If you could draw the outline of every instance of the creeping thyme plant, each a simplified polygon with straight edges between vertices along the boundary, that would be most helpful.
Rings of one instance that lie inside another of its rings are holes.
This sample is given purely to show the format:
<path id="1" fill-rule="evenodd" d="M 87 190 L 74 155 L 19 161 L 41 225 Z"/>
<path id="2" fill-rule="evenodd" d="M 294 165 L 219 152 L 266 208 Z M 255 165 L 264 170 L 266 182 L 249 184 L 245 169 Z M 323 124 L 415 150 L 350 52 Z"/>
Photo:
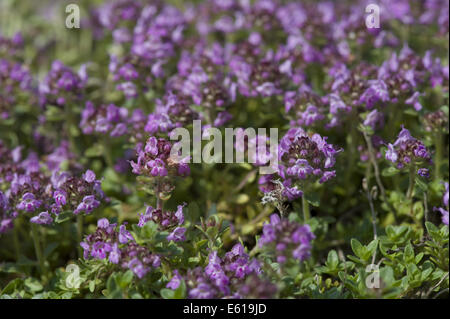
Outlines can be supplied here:
<path id="1" fill-rule="evenodd" d="M 0 6 L 0 298 L 168 298 L 443 298 L 449 296 L 449 166 L 448 119 L 449 69 L 448 65 L 449 1 L 376 1 L 381 9 L 380 28 L 367 28 L 366 0 L 348 1 L 214 0 L 195 1 L 125 0 L 78 1 L 81 28 L 67 28 L 66 1 L 1 1 Z M 216 133 L 235 128 L 234 150 L 244 152 L 248 161 L 194 161 L 196 154 L 183 154 L 173 135 L 182 127 L 191 133 L 190 144 L 206 142 Z M 270 145 L 267 135 L 245 136 L 246 128 L 278 128 L 276 155 L 264 151 L 253 154 L 250 149 Z M 201 121 L 200 141 L 194 139 L 194 121 Z M 271 174 L 263 174 L 260 168 L 276 159 Z"/>

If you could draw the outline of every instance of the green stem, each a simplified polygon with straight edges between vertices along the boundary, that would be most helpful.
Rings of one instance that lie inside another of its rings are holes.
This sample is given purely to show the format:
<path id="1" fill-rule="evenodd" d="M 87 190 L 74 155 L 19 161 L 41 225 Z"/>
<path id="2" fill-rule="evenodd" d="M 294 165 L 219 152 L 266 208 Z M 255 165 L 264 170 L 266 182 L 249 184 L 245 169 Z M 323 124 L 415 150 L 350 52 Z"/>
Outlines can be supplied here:
<path id="1" fill-rule="evenodd" d="M 310 213 L 309 204 L 307 200 L 306 200 L 304 196 L 302 198 L 302 205 L 304 220 L 304 222 L 307 222 L 310 218 Z"/>
<path id="2" fill-rule="evenodd" d="M 395 209 L 389 202 L 386 196 L 386 194 L 385 189 L 380 176 L 380 172 L 372 142 L 371 138 L 366 134 L 368 133 L 363 132 L 364 137 L 368 147 L 369 155 L 370 162 L 371 162 L 373 167 L 375 179 L 381 193 L 382 200 L 383 200 L 392 212 L 394 217 L 395 221 L 397 220 L 397 214 Z M 370 179 L 368 176 L 367 183 L 368 181 L 369 183 Z"/>
<path id="3" fill-rule="evenodd" d="M 18 224 L 16 221 L 13 230 L 13 238 L 15 251 L 17 263 L 19 261 L 20 255 L 20 244 L 18 230 Z"/>
<path id="4" fill-rule="evenodd" d="M 79 244 L 82 242 L 83 238 L 83 217 L 80 213 L 80 215 L 78 215 L 76 219 L 77 223 L 77 245 L 79 258 L 82 258 L 83 254 L 83 250 L 81 246 Z"/>
<path id="5" fill-rule="evenodd" d="M 155 195 L 156 197 L 156 203 L 157 209 L 163 209 L 163 202 L 161 198 L 160 199 L 161 186 L 161 182 L 159 178 L 158 179 L 156 189 Z"/>
<path id="6" fill-rule="evenodd" d="M 37 227 L 37 225 L 33 223 L 29 223 L 31 224 L 32 237 L 33 237 L 35 252 L 39 265 L 41 275 L 45 275 L 45 262 L 43 258 L 43 256 L 42 249 L 40 244 L 39 233 Z"/>
<path id="7" fill-rule="evenodd" d="M 72 108 L 74 105 L 70 103 L 66 103 L 65 108 L 66 119 L 65 123 L 66 127 L 66 132 L 68 135 L 70 146 L 71 151 L 75 153 L 75 154 L 79 154 L 75 136 L 74 137 L 72 133 L 77 130 L 78 125 L 77 120 L 73 111 Z"/>
<path id="8" fill-rule="evenodd" d="M 435 178 L 436 180 L 440 180 L 441 179 L 440 168 L 442 160 L 442 133 L 440 130 L 436 133 L 435 138 L 435 145 L 436 149 L 435 158 L 435 170 L 434 168 Z"/>
<path id="9" fill-rule="evenodd" d="M 409 172 L 409 185 L 407 193 L 407 197 L 408 199 L 412 199 L 413 194 L 414 190 L 415 182 L 415 165 L 411 165 Z"/>
<path id="10" fill-rule="evenodd" d="M 111 153 L 111 145 L 110 140 L 108 136 L 103 137 L 104 154 L 106 163 L 110 168 L 114 168 L 114 162 L 113 157 Z"/>

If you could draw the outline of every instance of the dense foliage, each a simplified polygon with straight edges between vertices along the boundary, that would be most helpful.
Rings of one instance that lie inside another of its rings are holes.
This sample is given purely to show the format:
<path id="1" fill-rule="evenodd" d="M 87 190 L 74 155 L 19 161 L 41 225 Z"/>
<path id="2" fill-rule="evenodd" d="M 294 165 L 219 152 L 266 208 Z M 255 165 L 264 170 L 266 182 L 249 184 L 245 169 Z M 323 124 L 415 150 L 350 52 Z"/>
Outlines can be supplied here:
<path id="1" fill-rule="evenodd" d="M 195 1 L 127 0 L 79 1 L 81 28 L 67 28 L 66 1 L 1 0 L 0 9 L 0 298 L 440 298 L 449 296 L 448 171 L 449 3 L 445 0 L 407 1 L 371 1 L 380 7 L 380 28 L 366 27 L 366 1 L 205 0 Z M 193 120 L 202 120 L 203 146 L 208 142 L 210 128 L 236 128 L 236 138 L 247 128 L 279 128 L 277 173 L 262 175 L 260 169 L 274 154 L 250 154 L 250 146 L 270 145 L 265 135 L 234 142 L 234 148 L 249 153 L 245 163 L 193 163 L 189 157 L 175 162 L 170 155 L 174 147 L 173 129 L 183 127 L 193 131 Z"/>

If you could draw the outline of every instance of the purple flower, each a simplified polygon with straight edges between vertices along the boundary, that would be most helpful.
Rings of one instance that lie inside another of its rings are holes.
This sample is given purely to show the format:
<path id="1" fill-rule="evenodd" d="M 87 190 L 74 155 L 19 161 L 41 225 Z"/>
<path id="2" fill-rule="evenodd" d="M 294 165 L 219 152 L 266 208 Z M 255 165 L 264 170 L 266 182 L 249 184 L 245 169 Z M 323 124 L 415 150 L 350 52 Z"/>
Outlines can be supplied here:
<path id="1" fill-rule="evenodd" d="M 117 243 L 114 243 L 114 244 L 112 247 L 111 251 L 109 255 L 109 261 L 114 264 L 118 264 L 120 259 L 121 252 L 119 248 Z"/>
<path id="2" fill-rule="evenodd" d="M 374 108 L 366 117 L 366 118 L 363 123 L 364 125 L 369 126 L 374 130 L 375 130 L 378 128 L 382 128 L 384 125 L 384 114 L 375 109 Z"/>
<path id="3" fill-rule="evenodd" d="M 48 212 L 41 212 L 38 216 L 32 217 L 30 220 L 30 222 L 37 224 L 43 224 L 48 225 L 52 223 L 53 221 L 53 219 Z"/>
<path id="4" fill-rule="evenodd" d="M 430 176 L 429 171 L 428 169 L 424 168 L 420 168 L 419 170 L 418 168 L 417 174 L 423 177 L 428 178 Z"/>
<path id="5" fill-rule="evenodd" d="M 288 198 L 295 198 L 301 196 L 301 192 L 294 183 L 300 182 L 304 184 L 306 180 L 313 181 L 318 179 L 322 184 L 335 176 L 335 170 L 330 170 L 335 164 L 335 157 L 341 150 L 337 149 L 331 144 L 327 143 L 327 137 L 322 137 L 318 134 L 309 135 L 302 128 L 291 128 L 280 141 L 279 148 L 279 156 L 281 160 L 281 164 L 279 167 L 279 174 L 284 180 L 283 184 L 286 188 L 285 191 Z"/>
<path id="6" fill-rule="evenodd" d="M 86 78 L 83 79 L 60 61 L 53 61 L 50 71 L 43 81 L 39 84 L 39 92 L 44 103 L 53 103 L 62 106 L 71 101 L 77 101 L 80 97 L 83 89 L 86 83 Z"/>
<path id="7" fill-rule="evenodd" d="M 125 225 L 121 225 L 119 229 L 119 241 L 121 244 L 125 244 L 129 241 L 134 241 L 134 239 L 130 232 L 126 230 Z"/>
<path id="8" fill-rule="evenodd" d="M 133 271 L 133 273 L 137 275 L 140 279 L 142 278 L 149 272 L 150 268 L 145 266 L 138 258 L 133 258 L 135 259 L 130 260 L 128 264 L 128 268 Z"/>
<path id="9" fill-rule="evenodd" d="M 284 263 L 291 257 L 298 260 L 302 261 L 309 258 L 311 249 L 311 242 L 315 237 L 311 231 L 309 225 L 301 225 L 287 219 L 281 219 L 278 215 L 274 214 L 270 216 L 270 223 L 266 223 L 263 227 L 263 233 L 260 238 L 258 243 L 259 247 L 263 247 L 272 253 L 276 255 L 277 262 Z"/>
<path id="10" fill-rule="evenodd" d="M 186 228 L 182 227 L 177 227 L 167 236 L 167 240 L 177 242 L 186 240 L 185 234 L 186 230 Z"/>
<path id="11" fill-rule="evenodd" d="M 397 140 L 392 144 L 388 144 L 388 149 L 385 155 L 385 158 L 393 163 L 397 163 L 397 168 L 401 169 L 407 166 L 414 165 L 427 164 L 431 164 L 431 156 L 428 151 L 423 142 L 412 137 L 409 131 L 403 127 L 398 136 Z M 427 171 L 423 169 L 418 172 L 423 176 L 427 175 Z"/>
<path id="12" fill-rule="evenodd" d="M 82 201 L 77 207 L 73 213 L 77 215 L 82 212 L 84 212 L 87 214 L 89 214 L 96 208 L 100 205 L 100 202 L 96 199 L 94 195 L 89 195 L 84 197 Z"/>
<path id="13" fill-rule="evenodd" d="M 138 145 L 137 154 L 137 162 L 130 161 L 134 174 L 144 174 L 153 177 L 161 177 L 179 175 L 185 175 L 189 170 L 186 166 L 188 165 L 182 161 L 178 162 L 174 161 L 171 153 L 172 143 L 163 138 L 150 137 L 147 141 L 144 148 L 142 150 L 142 145 Z"/>
<path id="14" fill-rule="evenodd" d="M 42 201 L 36 199 L 35 195 L 31 193 L 25 193 L 22 197 L 22 201 L 15 207 L 20 210 L 24 210 L 28 212 L 33 212 L 37 209 L 42 205 Z"/>
<path id="15" fill-rule="evenodd" d="M 414 93 L 411 97 L 406 100 L 405 99 L 405 104 L 412 105 L 413 105 L 415 110 L 418 111 L 419 111 L 423 108 L 419 100 L 419 97 L 422 95 L 418 92 L 414 92 Z"/>
<path id="16" fill-rule="evenodd" d="M 369 86 L 360 97 L 359 101 L 361 104 L 365 104 L 367 109 L 372 109 L 377 102 L 380 101 L 385 102 L 389 101 L 389 93 L 388 88 L 386 84 L 383 80 L 369 80 L 368 82 Z"/>
<path id="17" fill-rule="evenodd" d="M 107 220 L 109 219 L 103 218 L 99 220 L 98 219 L 97 226 L 97 227 L 107 229 L 110 225 L 109 221 Z"/>
<path id="18" fill-rule="evenodd" d="M 100 241 L 98 241 L 94 243 L 91 250 L 91 256 L 95 258 L 101 259 L 105 259 L 107 257 L 107 253 L 109 253 L 112 249 L 111 245 L 108 243 L 107 243 Z"/>
<path id="19" fill-rule="evenodd" d="M 166 286 L 168 288 L 175 290 L 180 286 L 181 282 L 184 279 L 178 274 L 180 273 L 176 270 L 174 270 L 174 275 Z"/>
<path id="20" fill-rule="evenodd" d="M 83 177 L 85 181 L 89 183 L 93 183 L 96 179 L 96 176 L 94 172 L 90 170 L 88 170 L 84 173 Z"/>
<path id="21" fill-rule="evenodd" d="M 14 227 L 14 220 L 11 218 L 7 218 L 5 219 L 0 216 L 0 234 L 1 234 L 6 232 Z"/>
<path id="22" fill-rule="evenodd" d="M 67 201 L 67 193 L 63 190 L 57 190 L 53 193 L 53 197 L 56 203 L 57 204 L 61 206 L 62 206 L 66 205 Z"/>

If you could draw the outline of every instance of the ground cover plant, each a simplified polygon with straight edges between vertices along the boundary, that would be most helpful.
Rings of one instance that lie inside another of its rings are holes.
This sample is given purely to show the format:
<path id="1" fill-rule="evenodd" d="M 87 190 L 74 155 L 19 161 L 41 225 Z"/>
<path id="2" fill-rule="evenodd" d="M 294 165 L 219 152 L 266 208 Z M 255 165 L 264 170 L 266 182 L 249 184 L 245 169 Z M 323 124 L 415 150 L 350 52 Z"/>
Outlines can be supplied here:
<path id="1" fill-rule="evenodd" d="M 449 298 L 448 212 L 449 208 L 448 41 L 449 1 L 314 1 L 242 0 L 168 1 L 149 0 L 53 1 L 0 0 L 0 297 L 57 299 L 90 298 Z M 245 155 L 245 161 L 227 160 L 222 148 L 231 127 L 231 150 Z M 187 156 L 179 150 L 180 132 L 185 132 L 193 149 Z M 211 143 L 220 141 L 220 153 Z"/>

